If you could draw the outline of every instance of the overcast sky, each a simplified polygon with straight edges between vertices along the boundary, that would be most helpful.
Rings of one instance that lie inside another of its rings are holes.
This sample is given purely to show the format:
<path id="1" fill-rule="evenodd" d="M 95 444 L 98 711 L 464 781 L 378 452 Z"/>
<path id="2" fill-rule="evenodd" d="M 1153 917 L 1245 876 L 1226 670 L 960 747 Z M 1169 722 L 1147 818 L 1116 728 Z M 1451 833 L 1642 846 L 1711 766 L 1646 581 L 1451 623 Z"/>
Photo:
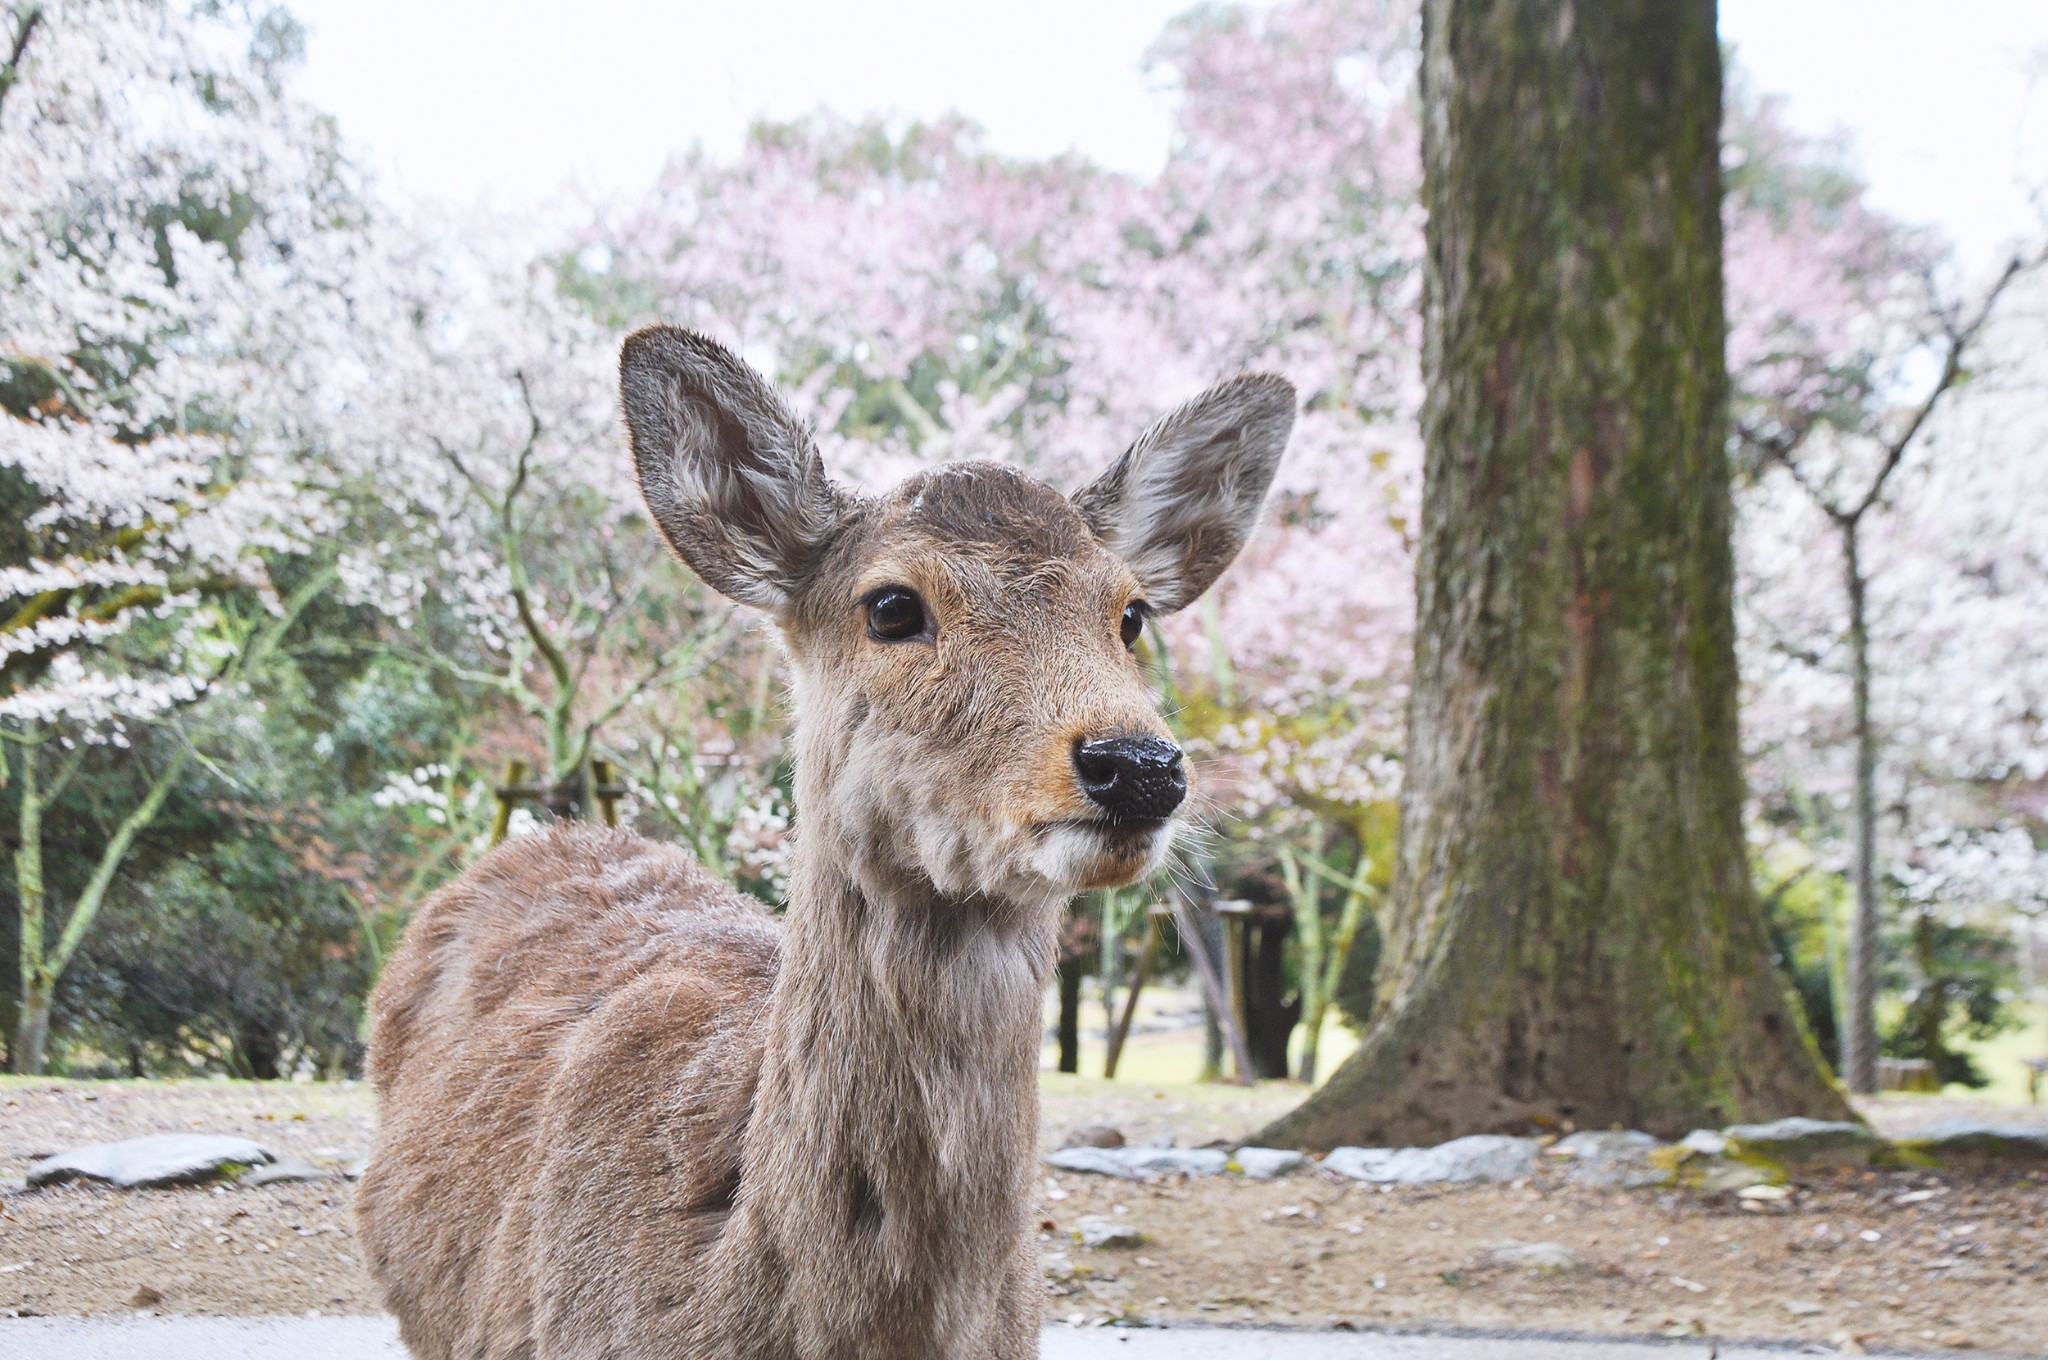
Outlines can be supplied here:
<path id="1" fill-rule="evenodd" d="M 645 188 L 670 152 L 699 141 L 715 151 L 731 151 L 755 115 L 792 116 L 822 105 L 851 115 L 880 110 L 923 117 L 957 108 L 986 127 L 997 149 L 1026 156 L 1077 148 L 1100 163 L 1144 174 L 1166 156 L 1172 97 L 1141 69 L 1146 45 L 1188 0 L 1035 0 L 1027 5 L 908 0 L 861 4 L 840 0 L 580 0 L 293 0 L 311 30 L 303 93 L 340 116 L 345 132 L 397 190 L 466 205 L 549 211 L 581 189 L 602 195 Z M 2039 221 L 2024 186 L 2048 184 L 2048 0 L 1722 0 L 1722 30 L 1759 89 L 1785 93 L 1795 125 L 1817 133 L 1842 132 L 1879 205 L 1909 219 L 1939 223 L 1979 268 L 2014 234 Z"/>

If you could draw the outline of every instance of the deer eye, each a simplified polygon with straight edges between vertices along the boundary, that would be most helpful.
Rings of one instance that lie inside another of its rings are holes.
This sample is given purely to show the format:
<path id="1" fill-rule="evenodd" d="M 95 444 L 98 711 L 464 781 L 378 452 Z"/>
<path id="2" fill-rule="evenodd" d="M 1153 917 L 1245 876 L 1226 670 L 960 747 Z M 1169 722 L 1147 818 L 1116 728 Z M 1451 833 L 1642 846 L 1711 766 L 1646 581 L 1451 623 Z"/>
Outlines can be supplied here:
<path id="1" fill-rule="evenodd" d="M 927 620 L 925 608 L 919 596 L 907 587 L 883 587 L 868 598 L 866 608 L 869 633 L 878 640 L 892 642 L 906 641 L 926 632 Z"/>
<path id="2" fill-rule="evenodd" d="M 1133 648 L 1142 631 L 1147 611 L 1146 603 L 1139 601 L 1134 601 L 1126 606 L 1121 618 L 1120 633 L 1121 639 L 1126 648 Z"/>

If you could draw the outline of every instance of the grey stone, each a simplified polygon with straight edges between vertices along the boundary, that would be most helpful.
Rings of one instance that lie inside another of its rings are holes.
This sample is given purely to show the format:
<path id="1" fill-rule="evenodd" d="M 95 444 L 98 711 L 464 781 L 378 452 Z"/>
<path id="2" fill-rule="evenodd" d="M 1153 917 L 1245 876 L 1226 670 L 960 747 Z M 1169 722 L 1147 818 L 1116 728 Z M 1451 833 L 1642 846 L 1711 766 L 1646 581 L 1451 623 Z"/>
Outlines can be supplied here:
<path id="1" fill-rule="evenodd" d="M 1863 1164 L 1879 1146 L 1879 1141 L 1867 1126 L 1857 1122 L 1816 1120 L 1804 1117 L 1791 1117 L 1769 1123 L 1733 1126 L 1722 1130 L 1729 1143 L 1728 1154 L 1741 1159 L 1757 1159 L 1789 1166 Z"/>
<path id="2" fill-rule="evenodd" d="M 361 1160 L 364 1154 L 357 1150 L 328 1146 L 313 1148 L 309 1156 L 317 1162 L 348 1163 Z"/>
<path id="3" fill-rule="evenodd" d="M 1118 1150 L 1141 1178 L 1174 1174 L 1198 1177 L 1220 1175 L 1226 1170 L 1230 1155 L 1223 1150 L 1205 1148 L 1185 1149 L 1166 1147 L 1127 1147 Z"/>
<path id="4" fill-rule="evenodd" d="M 1359 1181 L 1379 1182 L 1390 1178 L 1383 1175 L 1396 1153 L 1395 1149 L 1342 1146 L 1329 1151 L 1320 1164 L 1327 1171 Z"/>
<path id="5" fill-rule="evenodd" d="M 1910 1152 L 1947 1160 L 2048 1160 L 2048 1128 L 2012 1124 L 1996 1124 L 1964 1119 L 1950 1119 L 1936 1123 L 1900 1141 L 1900 1146 Z"/>
<path id="6" fill-rule="evenodd" d="M 240 1178 L 239 1184 L 246 1187 L 257 1187 L 277 1183 L 289 1183 L 310 1181 L 324 1178 L 331 1173 L 305 1162 L 297 1161 L 284 1161 L 255 1167 Z"/>
<path id="7" fill-rule="evenodd" d="M 1566 1160 L 1565 1174 L 1574 1181 L 1593 1186 L 1633 1188 L 1666 1184 L 1674 1178 L 1671 1169 L 1653 1163 L 1650 1155 L 1663 1145 L 1654 1136 L 1638 1131 L 1589 1131 L 1570 1134 L 1548 1149 L 1548 1154 Z"/>
<path id="8" fill-rule="evenodd" d="M 1099 1219 L 1084 1219 L 1077 1225 L 1076 1236 L 1082 1245 L 1095 1250 L 1113 1250 L 1134 1249 L 1144 1244 L 1144 1235 L 1128 1223 Z"/>
<path id="9" fill-rule="evenodd" d="M 1090 1147 L 1078 1147 L 1055 1151 L 1044 1156 L 1043 1161 L 1046 1165 L 1062 1170 L 1130 1179 L 1139 1179 L 1122 1155 L 1123 1149 L 1105 1149 Z"/>
<path id="10" fill-rule="evenodd" d="M 1784 1301 L 1783 1305 L 1787 1312 L 1796 1317 L 1809 1317 L 1818 1315 L 1825 1311 L 1824 1307 L 1820 1303 L 1804 1300 L 1791 1299 Z"/>
<path id="11" fill-rule="evenodd" d="M 1692 1153 L 1708 1156 L 1718 1156 L 1723 1154 L 1728 1146 L 1728 1138 L 1717 1130 L 1697 1129 L 1688 1133 L 1679 1145 Z"/>
<path id="12" fill-rule="evenodd" d="M 1207 1176 L 1221 1174 L 1227 1167 L 1229 1155 L 1221 1150 L 1139 1146 L 1109 1149 L 1088 1147 L 1065 1149 L 1048 1154 L 1043 1158 L 1044 1164 L 1063 1170 L 1134 1180 L 1141 1180 L 1170 1175 Z"/>
<path id="13" fill-rule="evenodd" d="M 1079 1127 L 1071 1132 L 1061 1144 L 1062 1150 L 1083 1147 L 1106 1149 L 1122 1148 L 1126 1141 L 1120 1130 L 1106 1125 L 1093 1124 Z"/>
<path id="14" fill-rule="evenodd" d="M 1248 1179 L 1267 1180 L 1294 1173 L 1307 1164 L 1307 1158 L 1299 1151 L 1248 1146 L 1237 1149 L 1233 1159 Z"/>
<path id="15" fill-rule="evenodd" d="M 276 1160 L 271 1152 L 251 1140 L 228 1136 L 193 1134 L 166 1134 L 74 1149 L 39 1161 L 29 1168 L 26 1181 L 31 1187 L 58 1184 L 77 1179 L 99 1180 L 124 1188 L 146 1188 L 198 1183 L 232 1174 L 230 1169 L 268 1164 Z"/>
<path id="16" fill-rule="evenodd" d="M 1485 1263 L 1492 1266 L 1525 1270 L 1533 1274 L 1550 1275 L 1572 1273 L 1583 1269 L 1584 1262 L 1566 1246 L 1553 1242 L 1524 1243 L 1509 1241 L 1491 1248 L 1484 1256 Z"/>
<path id="17" fill-rule="evenodd" d="M 1739 1192 L 1751 1187 L 1769 1184 L 1776 1178 L 1774 1172 L 1766 1166 L 1722 1158 L 1712 1158 L 1703 1163 L 1688 1164 L 1687 1183 L 1702 1193 L 1710 1194 Z"/>
<path id="18" fill-rule="evenodd" d="M 1541 1148 L 1537 1139 L 1495 1135 L 1471 1135 L 1429 1148 L 1337 1148 L 1326 1157 L 1322 1166 L 1338 1174 L 1371 1183 L 1414 1184 L 1510 1181 L 1533 1171 Z"/>

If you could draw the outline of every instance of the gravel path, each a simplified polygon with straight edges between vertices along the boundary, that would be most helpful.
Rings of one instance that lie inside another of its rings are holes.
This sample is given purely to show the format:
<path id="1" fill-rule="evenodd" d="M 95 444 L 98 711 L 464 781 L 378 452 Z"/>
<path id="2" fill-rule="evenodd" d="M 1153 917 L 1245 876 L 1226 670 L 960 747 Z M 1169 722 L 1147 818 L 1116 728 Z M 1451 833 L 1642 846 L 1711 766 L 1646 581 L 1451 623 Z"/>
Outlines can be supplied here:
<path id="1" fill-rule="evenodd" d="M 1289 1360 L 1708 1360 L 1783 1360 L 1786 1351 L 1648 1343 L 1492 1337 L 1436 1337 L 1407 1335 L 1278 1333 L 1270 1330 L 1179 1329 L 1149 1330 L 1051 1328 L 1044 1335 L 1042 1360 L 1266 1360 L 1283 1350 Z M 314 1319 L 179 1318 L 124 1321 L 45 1319 L 0 1321 L 0 1351 L 13 1360 L 315 1360 L 408 1360 L 388 1319 L 329 1317 Z"/>
<path id="2" fill-rule="evenodd" d="M 1234 1177 L 1139 1184 L 1048 1171 L 1041 1184 L 1040 1245 L 1048 1260 L 1050 1337 L 1095 1337 L 1143 1360 L 1146 1336 L 1187 1337 L 1186 1327 L 1376 1328 L 1424 1335 L 1701 1336 L 1749 1348 L 1804 1344 L 1825 1352 L 2037 1354 L 2048 1351 L 2048 1167 L 1987 1173 L 1877 1172 L 1825 1176 L 1772 1203 L 1680 1194 L 1596 1190 L 1566 1182 L 1553 1170 L 1514 1185 L 1376 1188 L 1317 1173 L 1259 1184 Z M 373 1326 L 379 1303 L 353 1240 L 353 1184 L 340 1174 L 368 1149 L 375 1112 L 363 1087 L 227 1082 L 85 1083 L 0 1078 L 0 1355 L 14 1360 L 12 1313 L 45 1320 L 39 1338 L 71 1336 L 60 1316 L 90 1314 L 96 1329 L 118 1319 L 329 1315 L 337 1328 Z M 172 1132 L 234 1133 L 323 1170 L 305 1183 L 132 1192 L 80 1184 L 23 1193 L 18 1179 L 37 1155 L 83 1144 Z M 1068 1078 L 1046 1083 L 1046 1142 L 1083 1123 L 1112 1123 L 1139 1137 L 1175 1136 L 1184 1146 L 1253 1126 L 1295 1093 L 1264 1088 L 1160 1088 Z M 1580 1267 L 1549 1275 L 1502 1265 L 1495 1253 L 1510 1242 L 1570 1253 Z M 1132 1228 L 1140 1240 L 1131 1250 L 1088 1250 L 1074 1235 L 1097 1221 Z M 1925 1099 L 1872 1106 L 1872 1121 L 1888 1127 L 1962 1104 Z M 1422 1360 L 1380 1334 L 1373 1349 L 1328 1355 Z M 1169 1325 L 1173 1332 L 1094 1330 L 1110 1319 Z M 1287 1333 L 1286 1360 L 1312 1360 L 1306 1332 Z M 1611 1356 L 1698 1354 L 1656 1345 Z M 2041 1117 L 2047 1110 L 2004 1107 L 2003 1118 Z M 1436 1353 L 1491 1360 L 1486 1349 Z"/>

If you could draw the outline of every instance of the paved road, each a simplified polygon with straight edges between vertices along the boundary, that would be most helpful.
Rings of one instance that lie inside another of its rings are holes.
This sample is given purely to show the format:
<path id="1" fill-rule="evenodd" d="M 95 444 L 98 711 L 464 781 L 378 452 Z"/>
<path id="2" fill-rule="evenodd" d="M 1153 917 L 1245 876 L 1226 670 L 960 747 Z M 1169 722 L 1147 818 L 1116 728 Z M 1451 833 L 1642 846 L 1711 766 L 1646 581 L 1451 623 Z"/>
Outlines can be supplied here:
<path id="1" fill-rule="evenodd" d="M 1045 1334 L 1043 1360 L 1704 1360 L 1716 1353 L 1703 1343 L 1677 1344 L 1343 1334 L 1204 1329 L 1139 1330 L 1051 1328 Z M 68 1318 L 0 1320 L 0 1356 L 10 1360 L 409 1360 L 386 1318 L 242 1319 L 185 1318 L 114 1320 Z M 1722 1347 L 1718 1360 L 1786 1360 L 1787 1351 Z"/>

